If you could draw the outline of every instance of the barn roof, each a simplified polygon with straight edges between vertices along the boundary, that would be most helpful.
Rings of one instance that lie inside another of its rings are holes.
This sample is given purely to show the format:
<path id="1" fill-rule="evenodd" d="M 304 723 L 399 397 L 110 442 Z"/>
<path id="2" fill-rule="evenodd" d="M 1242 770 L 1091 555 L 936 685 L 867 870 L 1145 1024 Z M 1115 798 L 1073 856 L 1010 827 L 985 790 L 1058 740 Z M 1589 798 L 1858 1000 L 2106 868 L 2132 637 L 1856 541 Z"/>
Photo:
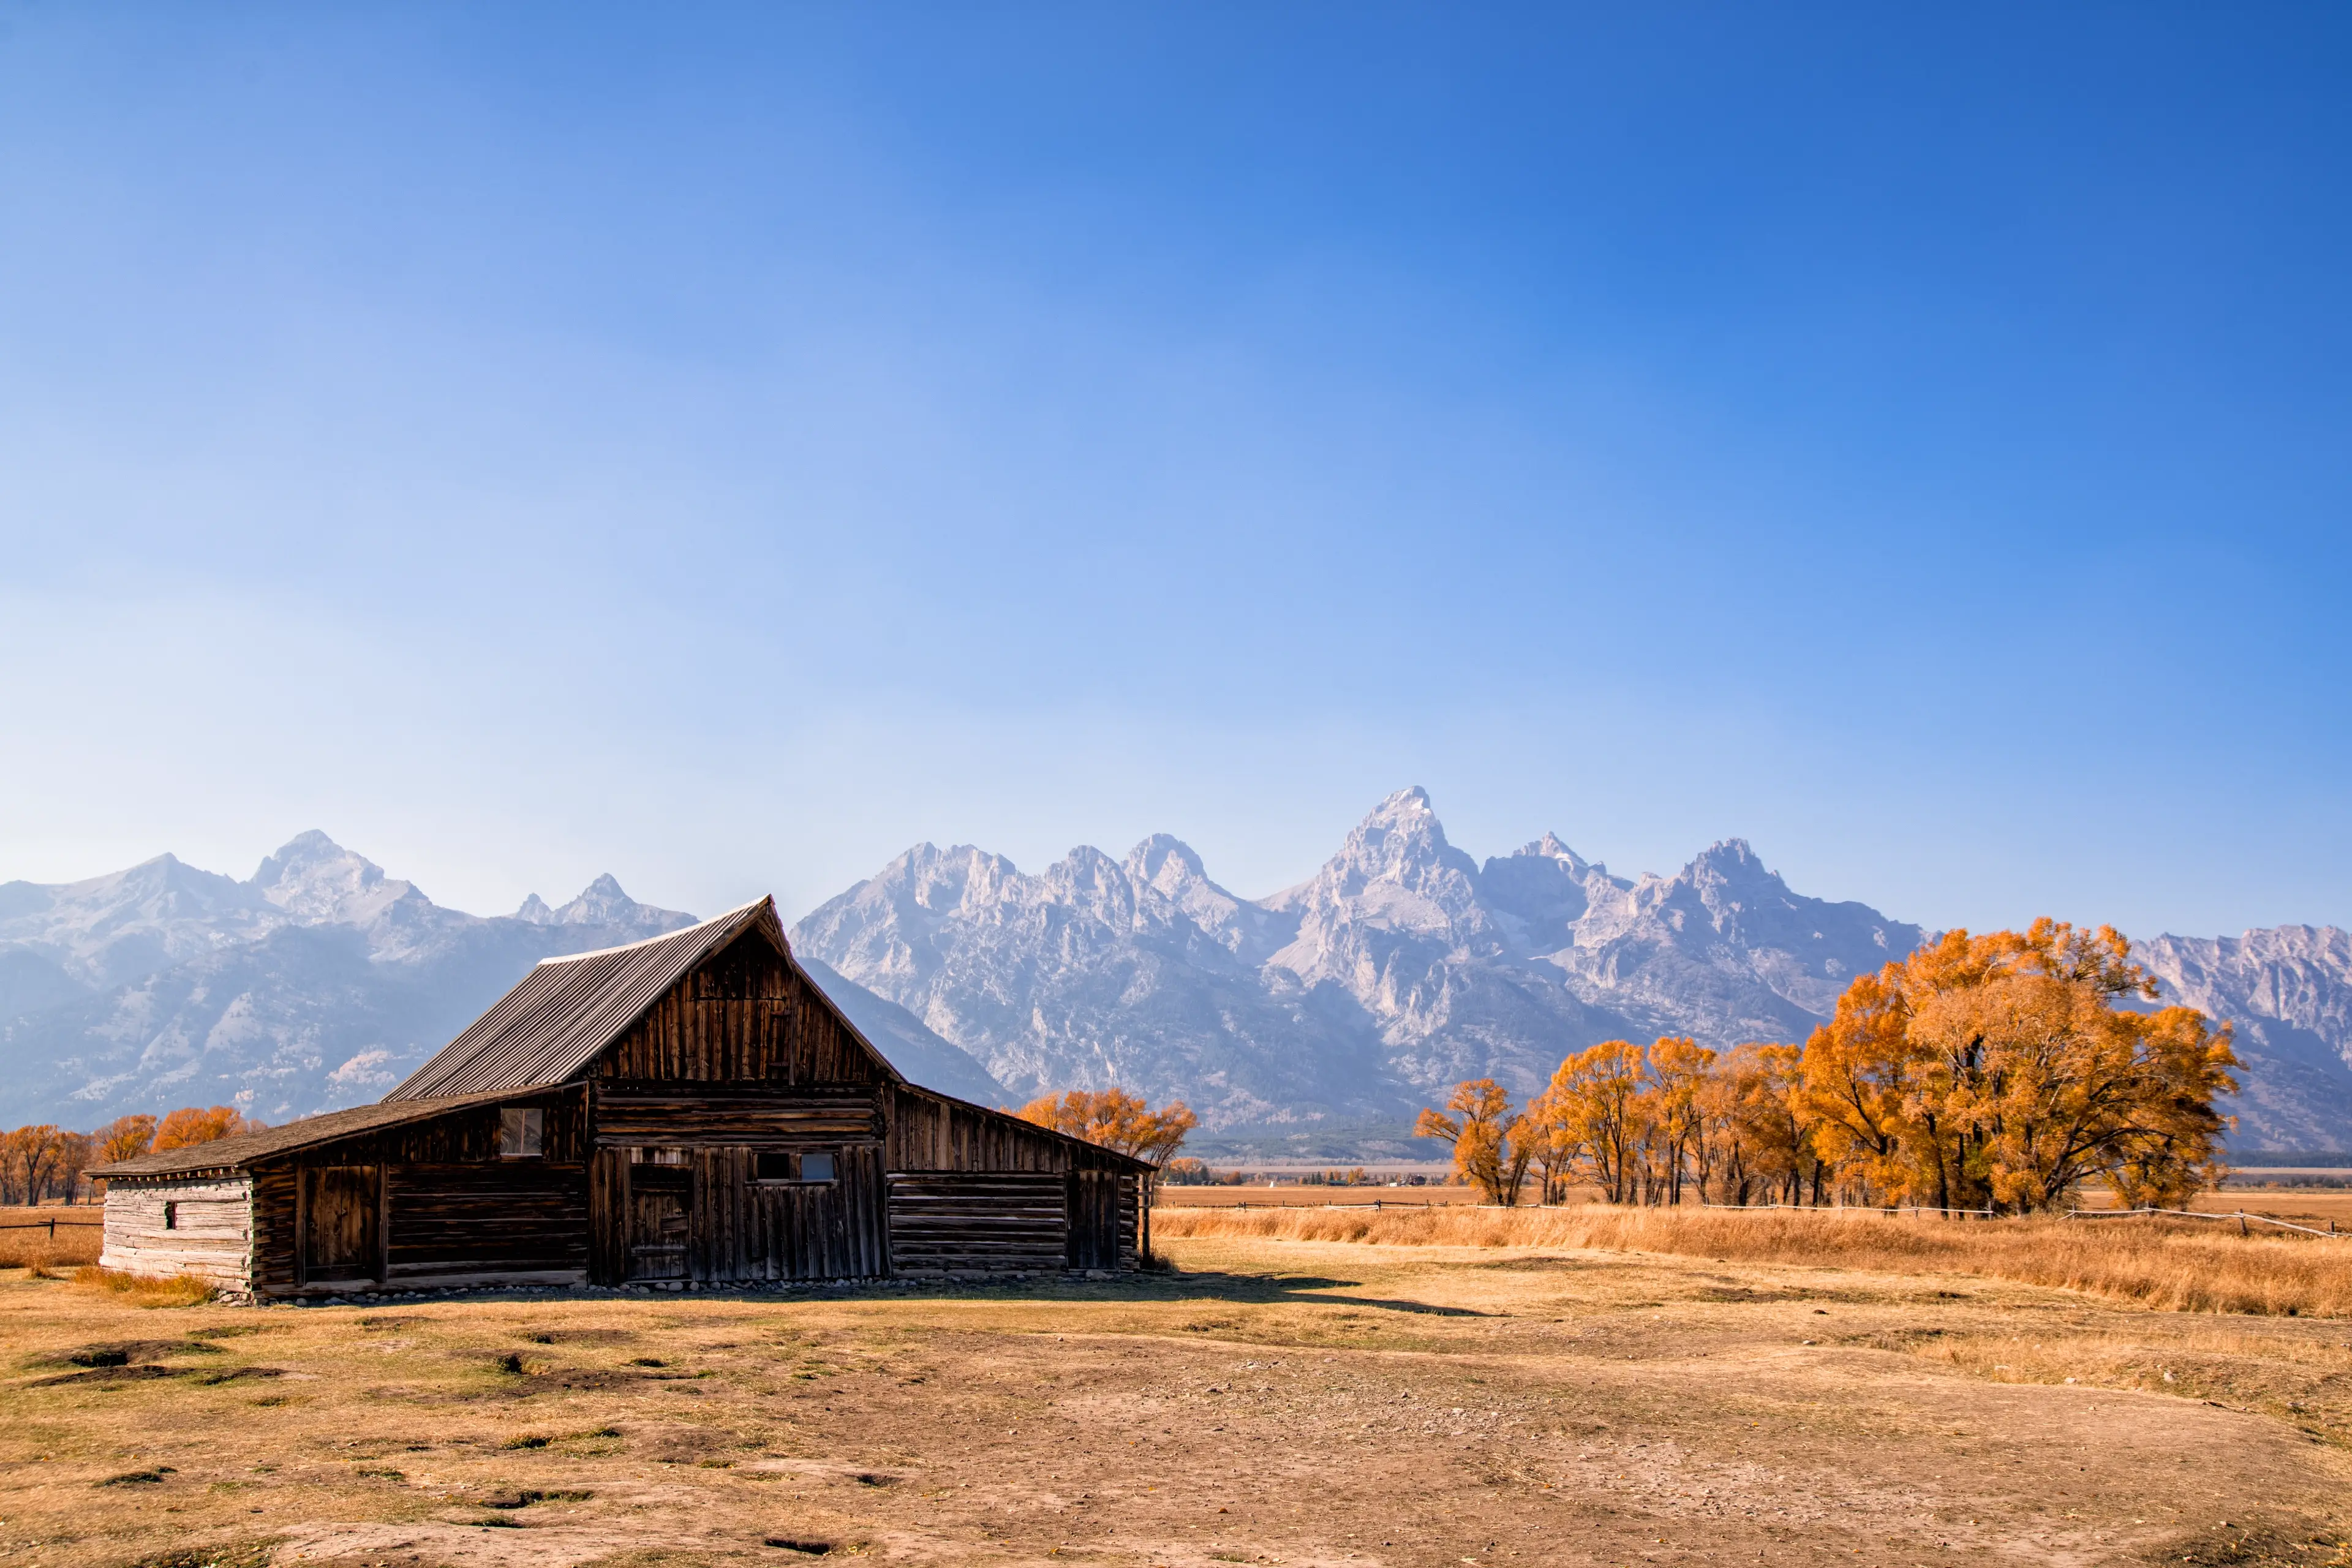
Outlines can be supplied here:
<path id="1" fill-rule="evenodd" d="M 240 1169 L 268 1157 L 362 1132 L 375 1131 L 440 1114 L 450 1110 L 509 1097 L 505 1090 L 429 1101 L 386 1102 L 321 1114 L 257 1131 L 136 1156 L 89 1169 L 85 1174 L 101 1178 L 192 1173 L 200 1171 Z"/>
<path id="2" fill-rule="evenodd" d="M 566 1082 L 616 1040 L 696 964 L 747 931 L 764 926 L 779 952 L 789 952 L 772 899 L 763 898 L 709 921 L 667 935 L 621 946 L 542 961 L 472 1026 L 385 1096 L 385 1103 L 440 1099 L 492 1090 L 510 1091 Z"/>

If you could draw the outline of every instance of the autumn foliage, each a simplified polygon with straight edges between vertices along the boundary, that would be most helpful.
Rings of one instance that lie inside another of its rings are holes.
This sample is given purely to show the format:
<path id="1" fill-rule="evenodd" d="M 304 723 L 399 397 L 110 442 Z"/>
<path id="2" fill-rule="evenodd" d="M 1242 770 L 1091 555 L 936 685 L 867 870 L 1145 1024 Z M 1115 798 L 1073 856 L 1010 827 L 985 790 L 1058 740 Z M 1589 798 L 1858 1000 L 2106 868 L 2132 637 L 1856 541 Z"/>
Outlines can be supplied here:
<path id="1" fill-rule="evenodd" d="M 1492 1079 L 1478 1079 L 1458 1085 L 1448 1103 L 1452 1117 L 1424 1109 L 1416 1123 L 1413 1135 L 1442 1140 L 1451 1146 L 1457 1173 L 1479 1189 L 1490 1204 L 1516 1205 L 1533 1153 L 1528 1117 L 1513 1115 L 1508 1093 Z"/>
<path id="2" fill-rule="evenodd" d="M 1451 1142 L 1458 1170 L 1497 1204 L 1516 1204 L 1527 1171 L 1537 1171 L 1541 1202 L 1558 1201 L 1570 1179 L 1592 1182 L 1611 1203 L 1859 1203 L 2022 1215 L 2065 1207 L 2086 1180 L 2105 1182 L 2126 1205 L 2172 1206 L 2219 1180 L 2223 1121 L 2213 1101 L 2237 1088 L 2229 1031 L 2193 1009 L 2132 1007 L 2156 999 L 2158 988 L 2112 927 L 2084 931 L 2044 919 L 2026 931 L 1951 932 L 1876 973 L 1857 977 L 1806 1045 L 1749 1044 L 1719 1054 L 1685 1037 L 1604 1042 L 1569 1057 L 1522 1113 L 1486 1079 L 1457 1087 L 1445 1116 L 1424 1110 L 1415 1132 Z"/>
<path id="3" fill-rule="evenodd" d="M 89 1168 L 151 1152 L 184 1147 L 244 1132 L 261 1131 L 267 1126 L 227 1106 L 178 1109 L 161 1119 L 144 1113 L 121 1117 L 91 1132 L 79 1132 L 47 1124 L 26 1125 L 0 1134 L 0 1203 L 37 1205 L 52 1196 L 72 1200 L 84 1184 L 83 1174 Z"/>
<path id="4" fill-rule="evenodd" d="M 233 1108 L 216 1105 L 208 1109 L 183 1108 L 166 1114 L 155 1129 L 151 1148 L 153 1152 L 163 1152 L 266 1129 L 267 1124 L 250 1120 Z"/>
<path id="5" fill-rule="evenodd" d="M 1144 1100 L 1115 1087 L 1097 1092 L 1071 1090 L 1034 1100 L 1018 1112 L 1023 1121 L 1107 1147 L 1123 1154 L 1157 1163 L 1165 1161 L 1198 1124 L 1198 1118 L 1181 1101 L 1172 1101 L 1157 1112 L 1150 1110 Z"/>

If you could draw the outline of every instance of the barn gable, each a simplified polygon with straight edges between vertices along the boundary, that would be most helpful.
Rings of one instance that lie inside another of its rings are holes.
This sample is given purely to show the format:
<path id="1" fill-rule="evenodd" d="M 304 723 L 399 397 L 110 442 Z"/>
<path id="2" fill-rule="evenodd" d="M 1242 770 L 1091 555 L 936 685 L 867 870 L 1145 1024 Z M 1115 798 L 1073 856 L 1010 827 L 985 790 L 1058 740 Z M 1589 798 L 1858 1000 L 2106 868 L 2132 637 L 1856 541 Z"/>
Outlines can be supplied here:
<path id="1" fill-rule="evenodd" d="M 793 962 L 772 899 L 764 898 L 699 925 L 626 946 L 544 961 L 447 1047 L 387 1095 L 386 1102 L 550 1086 L 580 1079 L 898 1083 L 900 1076 Z"/>

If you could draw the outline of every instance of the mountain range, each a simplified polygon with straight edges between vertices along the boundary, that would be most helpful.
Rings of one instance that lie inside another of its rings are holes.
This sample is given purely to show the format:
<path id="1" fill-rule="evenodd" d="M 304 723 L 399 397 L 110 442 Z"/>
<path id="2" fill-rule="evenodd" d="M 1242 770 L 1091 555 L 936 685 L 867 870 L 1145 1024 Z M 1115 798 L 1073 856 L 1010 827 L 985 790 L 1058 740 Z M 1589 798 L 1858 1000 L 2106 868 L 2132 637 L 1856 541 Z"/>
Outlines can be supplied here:
<path id="1" fill-rule="evenodd" d="M 1049 1089 L 1119 1084 L 1201 1112 L 1201 1151 L 1333 1158 L 1427 1152 L 1402 1137 L 1412 1112 L 1465 1077 L 1490 1076 L 1529 1094 L 1567 1052 L 1602 1039 L 1686 1033 L 1711 1046 L 1805 1038 L 1852 978 L 1911 951 L 1928 932 L 1864 905 L 1796 894 L 1740 840 L 1718 842 L 1671 876 L 1617 877 L 1549 835 L 1482 864 L 1450 844 L 1426 793 L 1409 788 L 1380 803 L 1307 882 L 1261 899 L 1219 886 L 1189 846 L 1158 834 L 1118 859 L 1084 846 L 1033 876 L 980 847 L 919 845 L 796 922 L 791 941 L 810 973 L 910 1079 L 971 1100 L 1012 1104 Z M 163 858 L 85 883 L 0 885 L 0 1117 L 90 1125 L 121 1110 L 229 1100 L 268 1121 L 373 1099 L 453 1035 L 540 958 L 656 935 L 692 918 L 634 902 L 606 876 L 560 909 L 532 896 L 511 916 L 483 918 L 449 910 L 316 832 L 299 837 L 241 882 Z M 2247 1086 L 2235 1101 L 2238 1147 L 2352 1152 L 2352 937 L 2335 928 L 2283 927 L 2221 940 L 2157 936 L 2137 949 L 2172 998 L 2234 1021 Z"/>
<path id="2" fill-rule="evenodd" d="M 122 1113 L 226 1102 L 270 1122 L 375 1100 L 469 1023 L 542 958 L 630 942 L 693 923 L 693 916 L 636 903 L 607 875 L 560 908 L 531 896 L 514 915 L 484 919 L 444 907 L 315 830 L 298 836 L 244 880 L 189 867 L 169 854 L 112 874 L 65 885 L 0 883 L 0 1123 L 40 1121 L 87 1128 Z M 908 1077 L 948 1092 L 993 1102 L 1004 1092 L 969 1055 L 933 1036 L 898 1008 L 831 973 L 818 961 L 807 965 L 814 977 Z"/>

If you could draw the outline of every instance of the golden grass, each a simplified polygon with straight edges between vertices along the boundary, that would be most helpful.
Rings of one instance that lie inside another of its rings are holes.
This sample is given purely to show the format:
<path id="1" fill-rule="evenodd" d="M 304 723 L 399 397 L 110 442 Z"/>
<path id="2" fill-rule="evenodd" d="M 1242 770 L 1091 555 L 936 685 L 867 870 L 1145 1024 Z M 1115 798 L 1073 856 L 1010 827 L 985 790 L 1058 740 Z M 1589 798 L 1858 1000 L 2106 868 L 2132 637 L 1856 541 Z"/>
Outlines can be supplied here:
<path id="1" fill-rule="evenodd" d="M 1815 1265 L 1899 1273 L 1960 1273 L 2077 1290 L 2174 1310 L 2336 1317 L 2352 1315 L 2352 1242 L 2294 1237 L 2245 1237 L 2174 1224 L 2021 1219 L 1969 1223 L 1834 1212 L 1620 1208 L 1595 1205 L 1570 1208 L 1362 1210 L 1157 1210 L 1151 1218 L 1155 1238 L 1224 1237 L 1429 1247 L 1535 1247 L 1650 1252 L 1750 1262 Z"/>
<path id="2" fill-rule="evenodd" d="M 1423 1563 L 1457 1538 L 1486 1564 L 1716 1559 L 1803 1568 L 1868 1563 L 2329 1563 L 2352 1568 L 2338 1526 L 2352 1424 L 2352 1334 L 2333 1321 L 2151 1311 L 2028 1285 L 1622 1251 L 1541 1253 L 1213 1237 L 1167 1241 L 1172 1273 L 978 1289 L 636 1298 L 558 1293 L 265 1310 L 214 1305 L 159 1317 L 105 1289 L 0 1279 L 0 1558 L 57 1568 L 757 1568 L 808 1559 L 771 1541 L 826 1542 L 828 1562 L 874 1555 L 932 1563 Z"/>
<path id="3" fill-rule="evenodd" d="M 36 1209 L 18 1206 L 0 1210 L 0 1268 L 25 1268 L 47 1272 L 98 1262 L 102 1242 L 102 1225 L 96 1223 L 100 1211 L 90 1206 L 77 1206 L 69 1211 L 54 1207 Z M 56 1219 L 54 1237 L 45 1222 Z"/>
<path id="4" fill-rule="evenodd" d="M 89 1265 L 74 1270 L 73 1280 L 83 1288 L 126 1300 L 129 1304 L 150 1308 L 170 1308 L 199 1306 L 212 1301 L 218 1292 L 212 1283 L 187 1274 L 159 1278 L 135 1275 Z"/>

